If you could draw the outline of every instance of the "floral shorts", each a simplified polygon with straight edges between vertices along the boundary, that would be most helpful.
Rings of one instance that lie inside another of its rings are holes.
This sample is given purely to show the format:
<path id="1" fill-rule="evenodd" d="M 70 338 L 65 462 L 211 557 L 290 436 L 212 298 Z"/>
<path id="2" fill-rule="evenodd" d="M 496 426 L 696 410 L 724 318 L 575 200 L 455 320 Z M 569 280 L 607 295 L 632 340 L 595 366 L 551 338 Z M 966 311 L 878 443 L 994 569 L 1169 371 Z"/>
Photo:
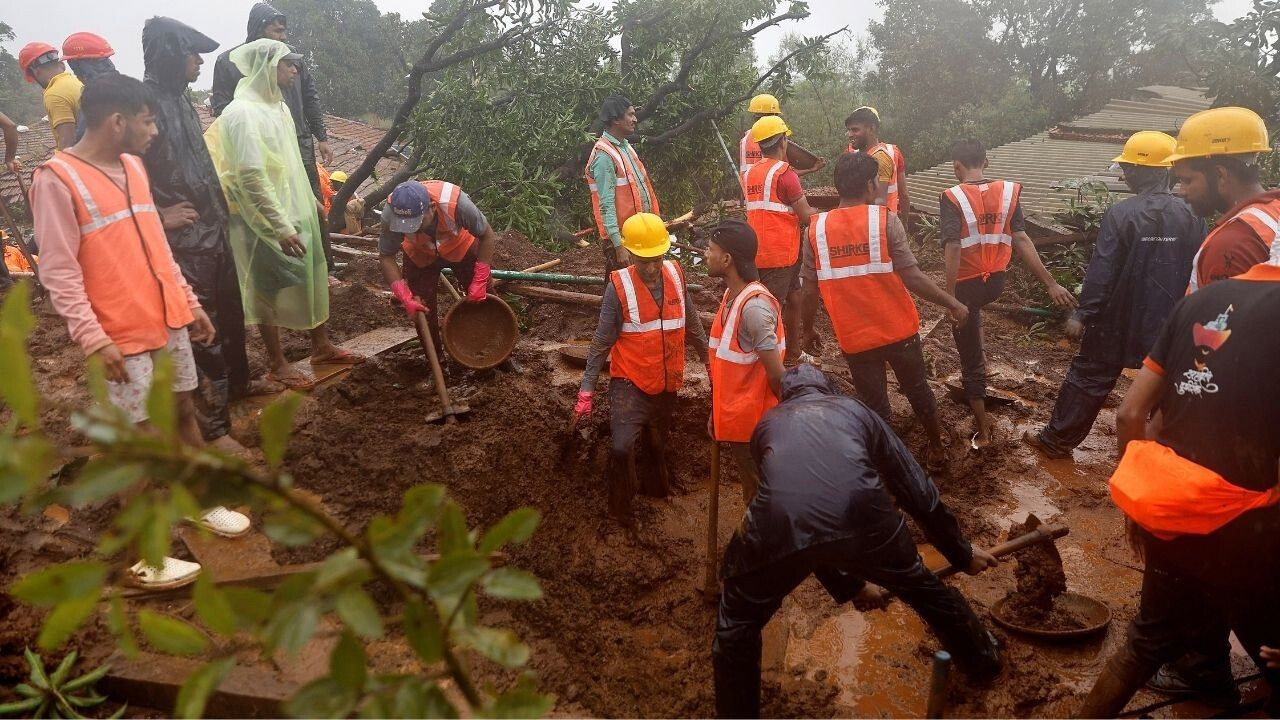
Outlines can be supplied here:
<path id="1" fill-rule="evenodd" d="M 170 330 L 167 345 L 161 349 L 130 355 L 124 358 L 126 370 L 130 379 L 127 383 L 108 382 L 108 393 L 111 404 L 126 412 L 132 422 L 139 423 L 149 419 L 146 403 L 152 385 L 155 359 L 162 351 L 167 351 L 173 362 L 175 374 L 172 388 L 174 392 L 190 392 L 197 388 L 198 382 L 195 362 L 187 328 Z"/>

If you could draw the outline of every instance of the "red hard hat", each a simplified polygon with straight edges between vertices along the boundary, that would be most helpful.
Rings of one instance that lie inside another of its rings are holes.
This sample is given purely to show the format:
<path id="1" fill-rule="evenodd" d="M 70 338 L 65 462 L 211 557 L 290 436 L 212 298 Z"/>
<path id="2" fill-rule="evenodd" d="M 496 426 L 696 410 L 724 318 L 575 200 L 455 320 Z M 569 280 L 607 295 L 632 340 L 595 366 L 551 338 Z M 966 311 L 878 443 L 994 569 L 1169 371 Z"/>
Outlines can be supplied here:
<path id="1" fill-rule="evenodd" d="M 107 41 L 97 34 L 86 32 L 77 32 L 67 37 L 63 44 L 63 60 L 74 60 L 98 59 L 111 57 L 115 52 Z"/>
<path id="2" fill-rule="evenodd" d="M 18 58 L 19 64 L 23 71 L 27 82 L 34 82 L 35 79 L 29 68 L 35 61 L 50 53 L 54 54 L 54 59 L 57 59 L 57 49 L 48 43 L 40 42 L 32 42 L 27 44 L 20 50 Z"/>

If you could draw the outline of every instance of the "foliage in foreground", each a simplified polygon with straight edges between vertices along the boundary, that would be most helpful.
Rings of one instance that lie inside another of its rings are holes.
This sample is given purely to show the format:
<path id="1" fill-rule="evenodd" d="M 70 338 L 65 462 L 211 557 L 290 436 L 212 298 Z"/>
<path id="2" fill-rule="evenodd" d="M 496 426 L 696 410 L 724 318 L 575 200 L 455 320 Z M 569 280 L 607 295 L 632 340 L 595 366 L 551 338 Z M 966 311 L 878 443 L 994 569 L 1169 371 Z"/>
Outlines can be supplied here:
<path id="1" fill-rule="evenodd" d="M 376 516 L 362 533 L 353 532 L 296 489 L 282 465 L 300 396 L 290 395 L 263 410 L 260 432 L 265 469 L 214 449 L 183 446 L 176 433 L 171 362 L 159 362 L 148 403 L 152 429 L 142 432 L 106 401 L 106 385 L 100 364 L 90 363 L 89 379 L 95 406 L 73 414 L 73 426 L 93 444 L 88 458 L 64 466 L 57 449 L 40 428 L 41 399 L 36 391 L 25 343 L 35 324 L 28 307 L 29 288 L 24 282 L 10 291 L 0 311 L 0 394 L 11 413 L 0 441 L 0 505 L 16 505 L 31 515 L 54 503 L 80 508 L 120 498 L 122 507 L 90 557 L 42 567 L 7 589 L 16 598 L 47 611 L 37 643 L 45 651 L 64 645 L 84 624 L 101 614 L 120 651 L 133 656 L 145 645 L 158 652 L 206 659 L 181 687 L 173 715 L 197 718 L 240 654 L 291 655 L 319 633 L 322 617 L 335 615 L 338 641 L 329 658 L 329 673 L 301 688 L 284 706 L 284 712 L 296 717 L 458 717 L 460 702 L 473 717 L 537 717 L 548 711 L 554 699 L 537 693 L 534 674 L 526 671 L 504 683 L 507 688 L 477 687 L 468 668 L 469 656 L 478 656 L 516 673 L 527 664 L 530 652 L 513 631 L 478 623 L 478 593 L 497 600 L 535 600 L 542 596 L 538 580 L 526 571 L 496 563 L 503 546 L 527 542 L 541 519 L 536 509 L 517 509 L 483 532 L 468 530 L 462 509 L 439 484 L 423 484 L 407 489 L 398 514 Z M 148 609 L 135 611 L 125 602 L 122 566 L 140 557 L 155 565 L 168 553 L 172 525 L 215 505 L 248 506 L 272 541 L 296 547 L 328 535 L 339 545 L 315 571 L 291 576 L 273 591 L 219 585 L 203 573 L 192 589 L 197 623 Z M 364 643 L 391 635 L 402 637 L 419 659 L 415 672 L 381 673 L 370 664 Z M 395 598 L 382 605 L 369 592 L 375 586 Z M 418 549 L 429 538 L 436 554 L 425 557 Z"/>
<path id="2" fill-rule="evenodd" d="M 94 708 L 105 702 L 107 698 L 93 692 L 94 685 L 110 671 L 110 666 L 102 666 L 81 676 L 72 678 L 71 671 L 78 659 L 78 653 L 74 651 L 66 655 L 52 673 L 46 671 L 43 659 L 28 648 L 23 653 L 29 669 L 29 682 L 18 684 L 13 690 L 23 699 L 10 703 L 0 705 L 0 715 L 16 715 L 35 718 L 84 718 L 80 711 Z M 110 720 L 122 717 L 127 706 L 123 706 L 110 716 Z"/>

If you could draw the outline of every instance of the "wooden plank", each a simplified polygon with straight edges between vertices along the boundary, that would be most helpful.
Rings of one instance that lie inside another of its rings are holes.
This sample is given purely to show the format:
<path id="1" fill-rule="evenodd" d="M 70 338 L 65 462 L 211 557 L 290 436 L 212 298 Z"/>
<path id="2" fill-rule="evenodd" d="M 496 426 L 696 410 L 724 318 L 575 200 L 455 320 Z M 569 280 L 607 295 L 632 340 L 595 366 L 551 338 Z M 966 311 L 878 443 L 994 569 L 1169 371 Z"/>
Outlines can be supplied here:
<path id="1" fill-rule="evenodd" d="M 344 349 L 353 351 L 369 357 L 395 348 L 417 338 L 416 331 L 413 327 L 384 327 L 376 329 L 350 339 L 339 346 Z M 347 364 L 326 363 L 312 366 L 308 357 L 292 363 L 293 367 L 303 373 L 313 375 L 318 383 L 348 371 L 354 366 Z"/>
<path id="2" fill-rule="evenodd" d="M 379 253 L 354 248 L 333 242 L 331 249 L 336 252 L 347 255 L 363 257 L 379 257 Z"/>

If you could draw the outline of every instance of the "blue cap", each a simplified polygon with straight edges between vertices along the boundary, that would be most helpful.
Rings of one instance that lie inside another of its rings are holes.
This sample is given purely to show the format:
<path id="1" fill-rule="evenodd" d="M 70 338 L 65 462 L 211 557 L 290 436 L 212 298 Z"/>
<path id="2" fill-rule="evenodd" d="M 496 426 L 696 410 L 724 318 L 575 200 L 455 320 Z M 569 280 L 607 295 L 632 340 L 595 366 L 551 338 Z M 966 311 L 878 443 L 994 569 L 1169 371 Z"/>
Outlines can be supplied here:
<path id="1" fill-rule="evenodd" d="M 414 233 L 421 227 L 422 219 L 431 201 L 426 189 L 420 181 L 407 181 L 397 186 L 391 194 L 388 203 L 389 213 L 385 214 L 390 230 L 397 233 Z"/>

